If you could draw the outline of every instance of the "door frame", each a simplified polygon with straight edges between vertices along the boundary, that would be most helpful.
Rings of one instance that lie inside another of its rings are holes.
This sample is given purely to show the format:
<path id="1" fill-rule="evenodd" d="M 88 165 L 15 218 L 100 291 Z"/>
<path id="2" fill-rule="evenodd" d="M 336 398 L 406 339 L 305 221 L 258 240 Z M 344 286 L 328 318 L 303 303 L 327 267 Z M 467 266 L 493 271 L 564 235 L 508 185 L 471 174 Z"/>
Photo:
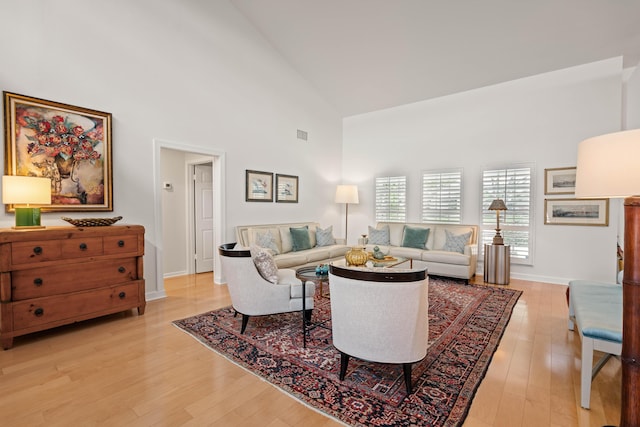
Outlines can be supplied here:
<path id="1" fill-rule="evenodd" d="M 214 198 L 213 196 L 214 229 L 218 230 L 214 237 L 214 244 L 216 248 L 225 242 L 221 241 L 226 229 L 226 216 L 223 208 L 225 197 L 225 178 L 226 155 L 224 151 L 206 147 L 200 147 L 177 142 L 153 138 L 154 161 L 153 165 L 154 187 L 155 238 L 156 242 L 156 268 L 157 292 L 165 296 L 163 262 L 164 242 L 162 230 L 163 223 L 162 206 L 162 195 L 161 150 L 165 148 L 203 156 L 210 156 L 213 164 L 213 178 Z M 223 282 L 221 269 L 215 267 L 220 265 L 219 254 L 215 253 L 213 283 L 221 284 Z M 192 264 L 188 263 L 189 268 L 193 268 Z M 192 217 L 187 221 L 193 221 Z"/>

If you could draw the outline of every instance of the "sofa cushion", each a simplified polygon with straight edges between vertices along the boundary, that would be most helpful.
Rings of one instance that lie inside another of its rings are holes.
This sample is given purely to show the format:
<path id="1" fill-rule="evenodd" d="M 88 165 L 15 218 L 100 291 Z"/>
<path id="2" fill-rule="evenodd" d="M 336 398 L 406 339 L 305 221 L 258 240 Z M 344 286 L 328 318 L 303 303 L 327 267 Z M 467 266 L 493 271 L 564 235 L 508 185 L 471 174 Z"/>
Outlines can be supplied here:
<path id="1" fill-rule="evenodd" d="M 306 251 L 299 252 L 291 252 L 283 254 L 278 255 L 275 259 L 276 264 L 280 268 L 291 268 L 299 266 L 307 263 L 308 261 Z"/>
<path id="2" fill-rule="evenodd" d="M 402 242 L 401 246 L 405 247 L 421 249 L 425 249 L 430 229 L 429 228 L 415 227 L 405 225 L 404 230 Z"/>
<path id="3" fill-rule="evenodd" d="M 317 246 L 321 247 L 335 244 L 335 239 L 332 233 L 332 226 L 330 226 L 325 229 L 318 227 L 316 229 L 316 236 Z"/>
<path id="4" fill-rule="evenodd" d="M 311 245 L 308 226 L 302 227 L 290 227 L 290 231 L 292 240 L 292 250 L 295 252 L 310 249 Z"/>
<path id="5" fill-rule="evenodd" d="M 372 245 L 383 245 L 387 246 L 391 244 L 390 243 L 389 226 L 385 226 L 379 229 L 374 228 L 370 226 L 368 228 L 369 237 L 368 235 L 368 243 Z"/>
<path id="6" fill-rule="evenodd" d="M 446 241 L 442 249 L 444 251 L 449 251 L 453 252 L 464 253 L 465 246 L 469 241 L 470 236 L 471 238 L 471 232 L 466 233 L 457 235 L 448 230 L 445 229 L 446 237 Z"/>
<path id="7" fill-rule="evenodd" d="M 431 251 L 422 251 L 422 260 L 424 261 L 445 264 L 465 265 L 469 265 L 470 256 L 461 253 L 448 251 L 442 251 L 435 250 Z"/>
<path id="8" fill-rule="evenodd" d="M 277 227 L 253 227 L 247 229 L 247 235 L 248 239 L 246 247 L 249 247 L 253 244 L 264 247 L 268 247 L 260 244 L 260 240 L 267 238 L 269 238 L 264 235 L 270 234 L 275 245 L 278 253 L 282 252 L 282 248 L 280 236 Z"/>
<path id="9" fill-rule="evenodd" d="M 258 271 L 263 278 L 268 281 L 275 284 L 278 283 L 278 268 L 271 254 L 266 250 L 256 245 L 250 245 L 250 253 L 254 263 Z"/>
<path id="10" fill-rule="evenodd" d="M 389 255 L 397 257 L 402 257 L 414 259 L 418 259 L 418 260 L 422 258 L 422 253 L 426 251 L 425 249 L 421 249 L 413 248 L 398 246 L 389 246 Z"/>
<path id="11" fill-rule="evenodd" d="M 330 251 L 329 247 L 316 247 L 308 250 L 304 252 L 307 258 L 307 262 L 322 261 L 330 258 Z"/>

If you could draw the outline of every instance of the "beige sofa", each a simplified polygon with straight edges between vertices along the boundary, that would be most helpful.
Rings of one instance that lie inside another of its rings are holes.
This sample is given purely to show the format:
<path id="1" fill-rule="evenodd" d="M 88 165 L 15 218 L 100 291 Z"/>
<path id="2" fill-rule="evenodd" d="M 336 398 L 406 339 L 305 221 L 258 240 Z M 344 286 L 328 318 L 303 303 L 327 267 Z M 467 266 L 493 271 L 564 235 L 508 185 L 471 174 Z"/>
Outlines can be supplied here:
<path id="1" fill-rule="evenodd" d="M 325 264 L 340 259 L 344 259 L 344 255 L 351 247 L 344 245 L 344 239 L 335 239 L 336 243 L 328 246 L 317 246 L 316 241 L 316 229 L 320 224 L 313 222 L 303 222 L 299 223 L 270 224 L 262 225 L 244 225 L 236 227 L 237 244 L 248 249 L 253 244 L 258 244 L 258 235 L 269 232 L 274 239 L 278 253 L 273 256 L 278 268 L 296 268 L 309 265 L 314 265 Z M 298 251 L 293 251 L 292 240 L 290 229 L 292 227 L 299 228 L 298 227 L 308 226 L 311 248 Z"/>
<path id="2" fill-rule="evenodd" d="M 378 222 L 375 228 L 380 230 L 387 226 L 389 227 L 389 245 L 378 244 L 379 248 L 390 255 L 410 258 L 414 260 L 413 267 L 426 267 L 429 275 L 434 275 L 458 278 L 468 280 L 474 276 L 477 268 L 478 234 L 478 226 L 474 225 L 448 224 L 424 223 L 408 223 Z M 429 228 L 429 232 L 425 250 L 402 246 L 405 225 L 417 228 Z M 470 233 L 468 241 L 465 246 L 462 253 L 443 250 L 447 241 L 446 230 L 456 236 Z M 365 246 L 368 251 L 372 251 L 375 244 L 370 243 Z"/>

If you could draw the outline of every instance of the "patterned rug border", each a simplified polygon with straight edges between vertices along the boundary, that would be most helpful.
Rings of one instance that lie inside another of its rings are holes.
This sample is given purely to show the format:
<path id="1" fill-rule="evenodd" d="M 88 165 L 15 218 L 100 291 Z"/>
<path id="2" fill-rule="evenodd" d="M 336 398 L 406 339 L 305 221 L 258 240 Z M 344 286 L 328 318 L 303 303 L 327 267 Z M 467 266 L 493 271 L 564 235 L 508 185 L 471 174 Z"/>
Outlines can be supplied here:
<path id="1" fill-rule="evenodd" d="M 464 285 L 454 280 L 437 277 L 432 277 L 431 280 L 442 281 L 449 285 L 453 283 L 457 286 L 482 290 L 489 290 L 492 295 L 497 292 L 510 295 L 505 303 L 502 313 L 489 336 L 489 342 L 495 341 L 494 347 L 490 349 L 489 354 L 485 354 L 492 345 L 488 345 L 483 349 L 482 354 L 472 367 L 481 364 L 481 369 L 475 373 L 475 385 L 468 395 L 461 393 L 457 400 L 463 399 L 468 402 L 462 411 L 457 412 L 458 422 L 446 418 L 444 423 L 437 425 L 450 426 L 457 426 L 462 425 L 467 416 L 474 398 L 480 385 L 484 379 L 491 363 L 513 314 L 514 309 L 523 291 L 510 288 L 494 286 L 483 284 L 474 284 Z M 192 319 L 217 313 L 233 310 L 230 305 L 171 322 L 175 327 L 196 339 L 200 344 L 260 379 L 281 392 L 293 398 L 307 407 L 345 426 L 363 426 L 364 424 L 356 420 L 351 423 L 340 418 L 343 412 L 330 410 L 325 406 L 316 406 L 313 399 L 309 400 L 309 396 L 296 390 L 290 386 L 277 379 L 273 379 L 253 366 L 250 362 L 242 359 L 235 355 L 213 347 L 210 339 L 180 324 Z M 471 314 L 461 311 L 457 318 L 464 316 L 471 316 L 477 312 L 477 308 Z M 473 375 L 469 375 L 464 384 L 469 381 Z M 414 425 L 432 425 L 430 424 L 410 424 Z M 452 410 L 446 417 L 452 416 Z M 247 341 L 249 345 L 253 344 Z"/>

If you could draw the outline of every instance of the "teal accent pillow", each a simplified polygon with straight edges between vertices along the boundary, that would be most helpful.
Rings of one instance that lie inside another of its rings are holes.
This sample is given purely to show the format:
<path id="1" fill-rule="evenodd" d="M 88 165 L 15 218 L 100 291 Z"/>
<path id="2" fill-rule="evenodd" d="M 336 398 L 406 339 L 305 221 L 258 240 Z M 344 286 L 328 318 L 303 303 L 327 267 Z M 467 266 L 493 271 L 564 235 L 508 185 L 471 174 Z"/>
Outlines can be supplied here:
<path id="1" fill-rule="evenodd" d="M 323 230 L 319 227 L 316 228 L 316 241 L 318 247 L 334 245 L 335 243 L 335 239 L 332 234 L 332 225 Z"/>
<path id="2" fill-rule="evenodd" d="M 303 227 L 295 228 L 290 228 L 290 231 L 292 239 L 292 251 L 299 251 L 309 249 L 311 248 L 310 238 L 309 234 L 308 225 Z"/>
<path id="3" fill-rule="evenodd" d="M 430 230 L 429 228 L 413 227 L 405 225 L 403 234 L 402 247 L 407 247 L 421 249 L 426 249 L 426 244 L 429 234 Z"/>
<path id="4" fill-rule="evenodd" d="M 442 250 L 445 251 L 464 253 L 464 249 L 469 240 L 471 236 L 471 232 L 465 233 L 460 235 L 456 235 L 449 231 L 445 229 L 446 239 L 445 245 L 444 245 Z"/>
<path id="5" fill-rule="evenodd" d="M 390 246 L 390 230 L 388 224 L 381 229 L 377 229 L 368 225 L 368 243 L 372 245 L 379 245 Z"/>

